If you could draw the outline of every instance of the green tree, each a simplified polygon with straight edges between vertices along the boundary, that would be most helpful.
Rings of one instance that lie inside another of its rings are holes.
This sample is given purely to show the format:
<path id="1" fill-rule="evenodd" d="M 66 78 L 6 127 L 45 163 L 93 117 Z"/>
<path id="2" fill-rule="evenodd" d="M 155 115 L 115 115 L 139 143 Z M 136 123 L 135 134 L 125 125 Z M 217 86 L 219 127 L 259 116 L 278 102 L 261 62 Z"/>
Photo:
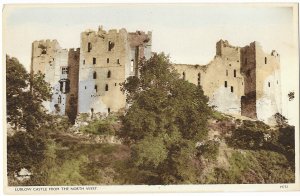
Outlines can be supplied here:
<path id="1" fill-rule="evenodd" d="M 6 56 L 6 86 L 7 94 L 6 92 L 7 104 L 7 121 L 16 128 L 23 128 L 27 131 L 32 131 L 38 128 L 49 120 L 49 115 L 47 115 L 42 103 L 50 99 L 51 95 L 51 90 L 49 84 L 44 81 L 45 76 L 41 72 L 35 73 L 31 75 L 27 72 L 23 65 L 15 58 L 11 58 L 8 56 Z"/>
<path id="2" fill-rule="evenodd" d="M 12 125 L 16 127 L 19 125 L 23 115 L 22 116 L 23 105 L 24 95 L 24 91 L 28 90 L 29 75 L 27 73 L 23 65 L 19 63 L 19 61 L 15 58 L 11 58 L 8 56 L 6 56 L 6 88 L 7 110 L 7 121 Z"/>
<path id="3" fill-rule="evenodd" d="M 30 180 L 36 184 L 40 184 L 39 176 L 42 172 L 40 169 L 40 163 L 45 158 L 45 154 L 47 138 L 47 134 L 44 129 L 51 124 L 51 120 L 50 115 L 47 114 L 42 103 L 50 99 L 50 89 L 49 84 L 46 83 L 44 79 L 45 76 L 39 72 L 35 74 L 29 74 L 24 67 L 17 59 L 6 56 L 6 92 L 7 114 L 7 121 L 14 129 L 18 130 L 22 127 L 22 131 L 18 131 L 14 135 L 7 138 L 7 149 L 8 153 L 7 157 L 8 165 L 8 175 L 12 176 L 22 168 L 28 168 L 34 175 L 34 180 Z"/>
<path id="4" fill-rule="evenodd" d="M 196 142 L 204 140 L 207 135 L 207 121 L 211 113 L 211 108 L 207 105 L 208 99 L 203 93 L 201 86 L 197 86 L 186 81 L 180 78 L 178 73 L 174 69 L 169 61 L 169 57 L 162 54 L 154 54 L 154 56 L 148 60 L 143 59 L 139 64 L 139 77 L 129 77 L 123 85 L 123 89 L 127 96 L 127 101 L 131 105 L 126 114 L 122 119 L 123 126 L 119 134 L 127 143 L 131 145 L 132 151 L 133 169 L 138 169 L 143 175 L 143 181 L 138 183 L 157 184 L 166 184 L 193 183 L 196 179 L 196 172 L 193 166 L 193 162 L 196 152 Z"/>

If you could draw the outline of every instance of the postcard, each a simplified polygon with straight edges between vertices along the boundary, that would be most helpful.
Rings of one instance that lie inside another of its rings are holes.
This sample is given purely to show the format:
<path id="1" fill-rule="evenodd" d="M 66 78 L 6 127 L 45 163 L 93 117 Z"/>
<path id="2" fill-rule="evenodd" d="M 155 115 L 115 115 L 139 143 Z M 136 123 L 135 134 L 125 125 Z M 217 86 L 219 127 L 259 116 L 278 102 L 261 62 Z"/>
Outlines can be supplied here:
<path id="1" fill-rule="evenodd" d="M 289 191 L 300 190 L 299 177 L 299 72 L 298 3 L 292 3 L 194 3 L 182 4 L 5 4 L 3 11 L 3 79 L 5 96 L 4 123 L 5 148 L 3 155 L 4 161 L 4 186 L 6 194 L 107 193 L 263 191 Z"/>

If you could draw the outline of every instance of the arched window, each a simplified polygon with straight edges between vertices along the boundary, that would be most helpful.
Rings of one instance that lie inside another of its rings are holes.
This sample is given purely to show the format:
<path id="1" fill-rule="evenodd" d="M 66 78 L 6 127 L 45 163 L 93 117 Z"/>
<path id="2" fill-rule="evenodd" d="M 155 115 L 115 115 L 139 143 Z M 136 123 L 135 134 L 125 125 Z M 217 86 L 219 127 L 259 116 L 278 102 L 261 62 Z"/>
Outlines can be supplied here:
<path id="1" fill-rule="evenodd" d="M 97 85 L 95 85 L 94 88 L 97 93 Z"/>
<path id="2" fill-rule="evenodd" d="M 108 89 L 108 84 L 106 84 L 105 87 L 105 91 L 108 91 L 109 87 Z"/>
<path id="3" fill-rule="evenodd" d="M 111 71 L 109 70 L 107 74 L 107 78 L 110 78 L 111 76 Z"/>
<path id="4" fill-rule="evenodd" d="M 97 73 L 95 72 L 93 72 L 93 79 L 96 79 L 97 77 Z"/>
<path id="5" fill-rule="evenodd" d="M 185 75 L 186 77 L 185 72 L 183 72 L 182 76 L 183 74 L 183 80 L 185 80 Z"/>
<path id="6" fill-rule="evenodd" d="M 265 64 L 267 64 L 267 57 L 265 57 Z"/>
<path id="7" fill-rule="evenodd" d="M 59 95 L 58 98 L 58 102 L 60 105 L 61 101 L 61 95 Z"/>
<path id="8" fill-rule="evenodd" d="M 236 70 L 234 70 L 234 77 L 236 77 Z"/>

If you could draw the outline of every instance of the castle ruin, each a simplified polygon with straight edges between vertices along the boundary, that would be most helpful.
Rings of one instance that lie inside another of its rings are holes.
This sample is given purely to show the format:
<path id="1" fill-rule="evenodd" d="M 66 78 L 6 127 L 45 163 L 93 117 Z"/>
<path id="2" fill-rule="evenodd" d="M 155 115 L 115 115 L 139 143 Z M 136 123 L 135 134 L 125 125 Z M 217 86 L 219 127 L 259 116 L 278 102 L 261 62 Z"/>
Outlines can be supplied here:
<path id="1" fill-rule="evenodd" d="M 88 113 L 92 114 L 116 112 L 127 107 L 126 96 L 120 89 L 120 84 L 130 76 L 138 75 L 138 61 L 142 58 L 151 59 L 152 32 L 145 33 L 141 31 L 129 32 L 125 29 L 104 31 L 101 26 L 97 31 L 89 30 L 81 33 L 80 48 L 76 49 L 62 49 L 56 40 L 36 41 L 32 43 L 32 57 L 31 72 L 40 71 L 45 74 L 45 80 L 51 85 L 53 94 L 51 101 L 44 104 L 51 113 L 65 115 L 69 112 L 77 113 Z M 229 114 L 240 115 L 263 121 L 267 123 L 272 123 L 274 114 L 282 112 L 281 103 L 280 55 L 274 50 L 269 54 L 264 52 L 258 42 L 253 42 L 244 47 L 237 47 L 230 45 L 227 41 L 219 40 L 216 45 L 216 54 L 213 60 L 206 65 L 173 64 L 173 65 L 183 79 L 202 87 L 205 95 L 209 96 L 209 104 L 221 112 Z"/>

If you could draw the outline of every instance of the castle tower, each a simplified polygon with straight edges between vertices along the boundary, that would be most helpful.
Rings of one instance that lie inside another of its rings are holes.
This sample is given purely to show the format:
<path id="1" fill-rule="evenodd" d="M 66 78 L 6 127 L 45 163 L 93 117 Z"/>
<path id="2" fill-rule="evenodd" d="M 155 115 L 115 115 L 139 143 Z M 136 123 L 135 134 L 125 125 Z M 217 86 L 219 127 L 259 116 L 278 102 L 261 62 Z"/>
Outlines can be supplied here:
<path id="1" fill-rule="evenodd" d="M 245 97 L 242 97 L 242 103 L 243 107 L 242 114 L 243 115 L 270 123 L 274 123 L 274 114 L 278 113 L 282 113 L 281 88 L 280 63 L 280 57 L 278 53 L 274 50 L 269 54 L 265 53 L 262 48 L 258 42 L 254 42 L 247 46 L 242 48 L 242 53 L 241 58 L 243 63 L 242 66 L 243 72 L 245 79 Z"/>
<path id="2" fill-rule="evenodd" d="M 81 33 L 79 80 L 79 92 L 78 97 L 79 105 L 78 109 L 79 113 L 104 113 L 115 112 L 126 107 L 126 95 L 121 91 L 120 84 L 124 82 L 128 76 L 138 75 L 137 70 L 138 61 L 143 57 L 150 58 L 151 52 L 151 33 L 145 34 L 144 32 L 128 33 L 125 29 L 104 31 L 102 27 L 99 27 L 98 31 L 93 31 L 91 30 Z"/>
<path id="3" fill-rule="evenodd" d="M 216 43 L 216 54 L 213 60 L 209 64 L 205 65 L 184 65 L 180 64 L 174 65 L 175 68 L 184 79 L 188 81 L 197 85 L 201 86 L 203 90 L 205 95 L 209 97 L 209 105 L 213 106 L 217 110 L 224 113 L 236 115 L 241 115 L 241 102 L 240 98 L 244 95 L 244 79 L 240 71 L 241 66 L 240 61 L 240 47 L 231 46 L 226 40 L 221 40 Z"/>
<path id="4" fill-rule="evenodd" d="M 77 55 L 72 54 L 75 52 L 71 49 L 70 53 L 71 58 L 69 62 L 69 51 L 60 47 L 58 42 L 55 40 L 49 41 L 51 40 L 34 41 L 32 45 L 32 52 L 31 73 L 36 73 L 40 71 L 41 73 L 45 74 L 45 81 L 49 83 L 52 89 L 52 96 L 50 101 L 43 103 L 46 109 L 51 113 L 65 115 L 66 108 L 67 104 L 67 95 L 70 91 L 70 84 L 72 84 L 72 89 L 76 90 L 77 83 L 75 75 L 77 74 L 78 79 L 78 69 L 74 68 L 79 65 L 79 58 L 73 58 Z M 69 65 L 72 67 L 71 72 L 69 71 Z M 79 56 L 79 49 L 77 52 Z M 78 61 L 78 63 L 75 62 Z"/>

